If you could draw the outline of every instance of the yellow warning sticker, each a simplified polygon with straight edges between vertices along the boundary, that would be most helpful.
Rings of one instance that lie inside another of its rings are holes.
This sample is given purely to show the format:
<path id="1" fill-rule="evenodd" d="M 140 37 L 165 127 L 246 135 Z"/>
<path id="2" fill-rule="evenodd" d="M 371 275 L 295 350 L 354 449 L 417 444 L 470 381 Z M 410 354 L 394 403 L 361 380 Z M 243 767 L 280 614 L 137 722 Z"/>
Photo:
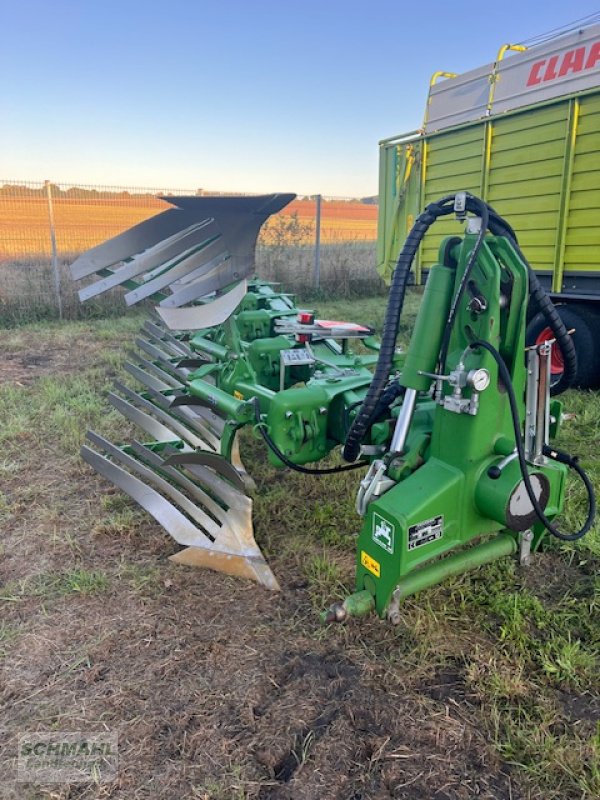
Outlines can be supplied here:
<path id="1" fill-rule="evenodd" d="M 363 567 L 364 567 L 377 577 L 380 578 L 380 564 L 368 554 L 364 551 L 361 551 L 361 563 Z"/>
<path id="2" fill-rule="evenodd" d="M 244 400 L 244 397 L 242 393 L 236 390 L 234 390 L 233 394 L 236 399 L 242 401 Z"/>

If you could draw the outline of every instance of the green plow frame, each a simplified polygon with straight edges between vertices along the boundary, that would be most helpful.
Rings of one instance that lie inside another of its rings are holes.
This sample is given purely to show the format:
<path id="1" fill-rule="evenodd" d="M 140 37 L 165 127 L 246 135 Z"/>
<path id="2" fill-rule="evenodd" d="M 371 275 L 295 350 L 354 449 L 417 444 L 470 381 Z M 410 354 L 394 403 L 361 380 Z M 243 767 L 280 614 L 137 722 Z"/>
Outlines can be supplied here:
<path id="1" fill-rule="evenodd" d="M 261 420 L 286 456 L 299 463 L 318 460 L 343 441 L 344 432 L 328 414 L 331 403 L 347 392 L 355 404 L 370 381 L 374 355 L 357 357 L 348 344 L 357 337 L 375 347 L 369 328 L 347 325 L 322 325 L 311 316 L 302 324 L 292 298 L 266 282 L 247 280 L 255 271 L 254 251 L 259 229 L 267 218 L 293 200 L 294 194 L 250 197 L 164 197 L 174 207 L 81 255 L 71 267 L 73 278 L 86 284 L 78 291 L 82 302 L 121 286 L 128 306 L 150 299 L 155 305 L 151 318 L 144 323 L 124 369 L 136 389 L 118 380 L 107 401 L 140 431 L 138 438 L 116 445 L 91 430 L 81 452 L 86 463 L 145 508 L 182 547 L 172 560 L 252 579 L 272 590 L 280 589 L 253 536 L 251 491 L 255 488 L 240 459 L 239 429 Z M 289 388 L 302 385 L 300 406 Z M 270 452 L 272 462 L 280 467 L 282 462 Z"/>

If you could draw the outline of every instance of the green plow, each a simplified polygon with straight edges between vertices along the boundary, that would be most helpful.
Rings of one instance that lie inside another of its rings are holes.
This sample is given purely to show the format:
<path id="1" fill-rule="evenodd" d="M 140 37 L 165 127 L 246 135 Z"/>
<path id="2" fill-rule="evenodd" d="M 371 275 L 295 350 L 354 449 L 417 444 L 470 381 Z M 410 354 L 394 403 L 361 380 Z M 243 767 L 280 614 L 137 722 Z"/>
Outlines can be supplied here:
<path id="1" fill-rule="evenodd" d="M 269 589 L 280 589 L 253 536 L 251 495 L 254 485 L 241 460 L 238 440 L 241 427 L 256 424 L 258 416 L 279 417 L 275 435 L 288 457 L 301 464 L 322 457 L 343 440 L 344 431 L 325 418 L 332 399 L 347 391 L 356 399 L 369 381 L 374 356 L 353 356 L 347 342 L 369 337 L 370 329 L 336 322 L 333 326 L 315 321 L 312 313 L 302 317 L 291 296 L 262 281 L 247 281 L 254 271 L 254 248 L 261 224 L 294 198 L 294 194 L 236 198 L 164 198 L 175 207 L 84 253 L 71 267 L 73 278 L 87 283 L 79 292 L 82 302 L 121 285 L 125 289 L 124 300 L 129 306 L 150 298 L 156 305 L 150 319 L 145 322 L 123 368 L 137 389 L 118 380 L 106 400 L 140 431 L 137 439 L 116 445 L 90 430 L 81 452 L 85 462 L 144 507 L 182 547 L 172 560 L 256 580 Z M 313 399 L 314 432 L 302 420 L 303 409 L 284 409 L 277 394 L 295 394 L 291 387 L 309 382 L 316 375 L 322 386 Z"/>
<path id="2" fill-rule="evenodd" d="M 107 401 L 141 432 L 138 437 L 117 446 L 91 431 L 81 454 L 89 464 L 149 512 L 182 547 L 173 560 L 251 579 L 274 591 L 280 587 L 255 540 L 252 523 L 252 483 L 239 456 L 239 431 L 248 426 L 263 440 L 271 465 L 319 475 L 365 468 L 357 486 L 356 511 L 362 522 L 357 542 L 355 591 L 324 613 L 326 623 L 375 612 L 396 625 L 402 617 L 400 604 L 407 596 L 496 559 L 515 555 L 527 566 L 549 534 L 563 541 L 577 540 L 591 528 L 595 515 L 594 489 L 577 460 L 551 445 L 562 421 L 562 403 L 550 399 L 552 347 L 560 347 L 569 381 L 576 372 L 576 356 L 570 336 L 529 266 L 510 225 L 483 201 L 463 191 L 430 204 L 415 222 L 398 256 L 380 340 L 364 325 L 319 319 L 274 285 L 254 279 L 254 248 L 261 224 L 294 196 L 274 195 L 250 198 L 168 198 L 175 207 L 81 256 L 73 266 L 73 277 L 91 282 L 79 291 L 83 300 L 122 285 L 128 305 L 149 299 L 156 305 L 152 318 L 145 322 L 125 371 L 137 389 L 118 381 Z M 413 261 L 430 226 L 450 214 L 464 227 L 463 235 L 441 239 L 437 263 L 430 266 L 426 287 L 406 354 L 396 348 L 400 317 Z M 587 517 L 580 530 L 565 533 L 552 522 L 564 507 L 567 470 L 572 469 L 587 492 Z M 529 303 L 546 319 L 555 339 L 526 348 L 525 331 Z M 341 447 L 346 464 L 326 467 L 317 463 Z"/>

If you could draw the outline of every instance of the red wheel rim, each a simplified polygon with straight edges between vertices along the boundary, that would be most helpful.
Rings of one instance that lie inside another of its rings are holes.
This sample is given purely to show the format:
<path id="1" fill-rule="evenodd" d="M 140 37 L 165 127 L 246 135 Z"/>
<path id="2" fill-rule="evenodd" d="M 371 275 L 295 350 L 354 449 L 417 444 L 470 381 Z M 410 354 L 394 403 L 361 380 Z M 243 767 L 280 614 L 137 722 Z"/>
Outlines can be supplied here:
<path id="1" fill-rule="evenodd" d="M 564 371 L 564 362 L 561 350 L 557 343 L 555 342 L 552 347 L 551 364 L 551 375 L 561 375 Z M 545 327 L 539 334 L 536 339 L 536 344 L 540 344 L 544 342 L 556 338 L 550 327 Z"/>

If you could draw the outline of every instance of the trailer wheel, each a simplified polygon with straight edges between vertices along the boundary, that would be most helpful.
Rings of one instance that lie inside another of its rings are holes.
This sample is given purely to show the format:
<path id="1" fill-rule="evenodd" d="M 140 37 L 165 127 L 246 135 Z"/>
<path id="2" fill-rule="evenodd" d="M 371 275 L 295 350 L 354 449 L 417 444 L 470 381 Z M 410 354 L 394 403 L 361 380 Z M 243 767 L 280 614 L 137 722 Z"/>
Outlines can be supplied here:
<path id="1" fill-rule="evenodd" d="M 568 330 L 575 329 L 573 336 L 573 341 L 577 354 L 578 364 L 576 377 L 573 385 L 582 388 L 588 388 L 595 387 L 599 380 L 599 371 L 600 350 L 595 341 L 598 337 L 593 334 L 600 332 L 600 320 L 597 314 L 583 306 L 575 304 L 558 306 L 557 310 L 563 322 Z M 543 314 L 539 313 L 531 321 L 527 327 L 526 336 L 527 346 L 555 338 Z M 554 345 L 552 354 L 551 369 L 551 393 L 555 395 L 559 394 L 567 388 L 563 380 L 564 366 L 563 357 L 559 347 Z"/>

